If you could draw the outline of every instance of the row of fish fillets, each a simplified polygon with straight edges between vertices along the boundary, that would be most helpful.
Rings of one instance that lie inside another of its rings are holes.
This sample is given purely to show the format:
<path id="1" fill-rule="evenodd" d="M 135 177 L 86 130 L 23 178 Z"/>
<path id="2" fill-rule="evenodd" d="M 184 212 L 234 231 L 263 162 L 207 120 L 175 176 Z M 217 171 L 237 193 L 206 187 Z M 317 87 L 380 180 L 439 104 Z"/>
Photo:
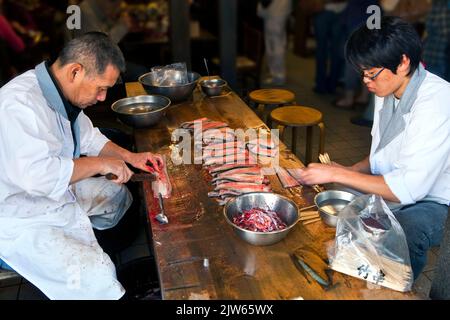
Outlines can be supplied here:
<path id="1" fill-rule="evenodd" d="M 231 199 L 242 194 L 262 191 L 267 192 L 271 191 L 269 181 L 264 175 L 261 167 L 257 165 L 257 160 L 253 152 L 249 152 L 249 148 L 264 149 L 268 149 L 265 145 L 261 146 L 254 141 L 245 143 L 237 139 L 234 132 L 225 122 L 215 121 L 205 118 L 183 123 L 180 127 L 194 132 L 195 126 L 194 142 L 195 148 L 201 148 L 200 155 L 201 159 L 197 158 L 195 163 L 201 162 L 212 177 L 211 181 L 214 188 L 207 196 L 217 199 L 220 205 L 223 205 Z M 265 154 L 270 154 L 267 150 L 263 150 Z"/>

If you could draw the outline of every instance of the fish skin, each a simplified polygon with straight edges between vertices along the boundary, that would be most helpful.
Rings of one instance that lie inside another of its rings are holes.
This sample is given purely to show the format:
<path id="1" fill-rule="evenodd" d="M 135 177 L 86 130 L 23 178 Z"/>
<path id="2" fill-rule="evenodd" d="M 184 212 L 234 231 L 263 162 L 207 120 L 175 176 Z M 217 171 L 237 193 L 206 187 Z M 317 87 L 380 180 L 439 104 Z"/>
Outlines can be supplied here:
<path id="1" fill-rule="evenodd" d="M 236 141 L 232 141 L 231 142 L 223 143 L 208 144 L 204 149 L 206 151 L 212 150 L 211 151 L 223 150 L 228 149 L 245 149 L 245 144 L 242 142 Z"/>
<path id="2" fill-rule="evenodd" d="M 258 176 L 262 175 L 262 171 L 260 167 L 255 165 L 251 167 L 241 168 L 236 168 L 225 171 L 218 173 L 213 173 L 212 175 L 217 177 L 218 178 L 226 178 L 227 176 L 239 174 L 253 175 Z"/>
<path id="3" fill-rule="evenodd" d="M 256 192 L 269 191 L 269 187 L 265 185 L 261 184 L 248 183 L 230 182 L 226 182 L 228 183 L 224 183 L 217 185 L 214 191 L 217 191 L 225 189 L 230 190 L 236 190 L 236 192 Z"/>
<path id="4" fill-rule="evenodd" d="M 275 167 L 275 171 L 277 176 L 281 183 L 284 189 L 285 188 L 289 188 L 293 187 L 300 186 L 300 184 L 297 180 L 293 178 L 285 168 L 281 167 Z"/>
<path id="5" fill-rule="evenodd" d="M 212 121 L 207 118 L 201 118 L 191 121 L 189 121 L 185 122 L 180 125 L 180 128 L 188 129 L 192 127 L 193 127 L 196 122 L 201 123 L 210 121 Z"/>
<path id="6" fill-rule="evenodd" d="M 248 151 L 244 149 L 233 149 L 228 149 L 221 150 L 214 152 L 209 150 L 203 152 L 203 159 L 206 160 L 211 158 L 215 158 L 222 157 L 220 158 L 227 157 L 231 157 L 241 155 L 248 155 Z"/>
<path id="7" fill-rule="evenodd" d="M 299 266 L 316 281 L 323 287 L 326 288 L 331 287 L 332 283 L 329 276 L 327 272 L 329 269 L 328 264 L 316 253 L 309 249 L 305 248 L 299 248 L 294 251 L 293 255 L 297 261 Z"/>
<path id="8" fill-rule="evenodd" d="M 299 262 L 297 258 L 294 254 L 291 254 L 290 256 L 294 264 L 299 271 L 302 275 L 307 281 L 310 285 L 311 283 L 311 282 L 308 277 L 304 269 L 300 263 Z"/>
<path id="9" fill-rule="evenodd" d="M 231 176 L 224 178 L 217 178 L 212 180 L 212 183 L 216 185 L 229 182 L 246 182 L 259 184 L 263 184 L 264 180 L 264 176 L 241 175 L 237 175 L 235 176 Z"/>
<path id="10" fill-rule="evenodd" d="M 255 167 L 255 164 L 243 163 L 234 163 L 232 164 L 225 164 L 212 167 L 208 170 L 210 174 L 219 174 L 233 169 L 248 168 Z"/>

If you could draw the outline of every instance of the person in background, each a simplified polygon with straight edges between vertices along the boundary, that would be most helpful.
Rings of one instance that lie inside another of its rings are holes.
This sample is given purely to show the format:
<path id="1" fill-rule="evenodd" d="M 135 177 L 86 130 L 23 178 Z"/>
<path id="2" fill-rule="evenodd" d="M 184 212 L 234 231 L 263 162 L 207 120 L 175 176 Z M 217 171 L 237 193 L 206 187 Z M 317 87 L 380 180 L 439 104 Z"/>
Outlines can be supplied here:
<path id="1" fill-rule="evenodd" d="M 15 31 L 10 22 L 4 14 L 3 9 L 3 0 L 0 0 L 0 39 L 7 43 L 9 47 L 15 54 L 19 54 L 25 50 L 25 44 L 23 40 Z"/>
<path id="2" fill-rule="evenodd" d="M 315 53 L 316 57 L 316 75 L 314 92 L 321 94 L 329 93 L 334 94 L 337 86 L 338 81 L 342 73 L 342 67 L 345 63 L 344 56 L 344 44 L 345 40 L 342 36 L 343 30 L 342 22 L 340 16 L 345 9 L 348 1 L 340 0 L 327 0 L 324 5 L 324 10 L 318 13 L 313 16 L 314 32 L 317 44 Z"/>
<path id="3" fill-rule="evenodd" d="M 345 65 L 343 83 L 344 91 L 343 96 L 337 99 L 335 103 L 336 107 L 345 109 L 352 108 L 356 105 L 367 105 L 369 98 L 369 94 L 366 88 L 362 84 L 360 76 L 348 62 Z M 354 30 L 366 22 L 369 17 L 367 13 L 367 8 L 372 5 L 379 5 L 378 0 L 349 0 L 346 8 L 342 15 L 342 22 L 344 26 L 343 33 L 344 39 L 347 39 Z"/>
<path id="4" fill-rule="evenodd" d="M 425 39 L 424 50 L 424 61 L 428 70 L 433 73 L 450 82 L 450 57 L 449 53 L 450 49 L 450 0 L 433 0 L 432 4 L 432 8 L 426 20 L 426 31 L 427 35 Z"/>
<path id="5" fill-rule="evenodd" d="M 15 31 L 10 22 L 4 14 L 3 7 L 3 0 L 0 0 L 0 43 L 1 41 L 0 50 L 0 54 L 2 63 L 0 75 L 0 87 L 5 82 L 17 74 L 18 72 L 16 68 L 12 62 L 13 61 L 12 57 L 22 54 L 25 50 L 26 46 L 23 40 Z"/>
<path id="6" fill-rule="evenodd" d="M 126 8 L 126 4 L 120 0 L 84 0 L 80 3 L 81 15 L 81 29 L 75 29 L 73 36 L 79 36 L 87 32 L 94 31 L 104 32 L 117 44 L 135 27 L 132 19 Z M 149 71 L 146 67 L 126 60 L 126 71 L 122 76 L 123 82 L 131 82 L 138 81 L 138 77 Z"/>
<path id="7" fill-rule="evenodd" d="M 132 203 L 132 197 L 125 185 L 133 173 L 126 164 L 148 172 L 147 161 L 157 168 L 162 162 L 162 158 L 149 152 L 134 153 L 120 147 L 102 135 L 82 110 L 106 99 L 107 89 L 114 85 L 125 66 L 124 58 L 119 48 L 104 33 L 92 32 L 69 41 L 51 66 L 46 61 L 10 81 L 0 89 L 0 204 L 0 259 L 37 287 L 50 299 L 120 299 L 126 292 L 116 277 L 115 267 L 110 258 L 99 245 L 93 229 L 104 230 L 115 227 L 122 219 Z M 117 179 L 112 181 L 96 175 L 116 174 Z"/>
<path id="8" fill-rule="evenodd" d="M 348 168 L 335 163 L 331 165 L 311 164 L 302 173 L 302 182 L 309 185 L 329 183 L 336 183 L 363 193 L 380 195 L 387 201 L 391 202 L 390 207 L 403 229 L 408 243 L 411 265 L 416 280 L 426 263 L 428 248 L 439 245 L 441 241 L 450 201 L 450 110 L 448 106 L 450 99 L 450 83 L 425 70 L 421 63 L 422 49 L 421 39 L 412 25 L 396 17 L 383 17 L 381 21 L 381 29 L 368 29 L 365 24 L 352 34 L 346 46 L 346 57 L 361 73 L 368 90 L 376 95 L 372 141 L 370 156 Z"/>
<path id="9" fill-rule="evenodd" d="M 285 64 L 287 45 L 287 21 L 292 9 L 291 0 L 260 0 L 258 4 L 257 11 L 258 16 L 264 20 L 265 49 L 267 64 L 269 70 L 270 76 L 264 81 L 266 84 L 281 85 L 285 84 L 286 80 L 286 69 Z"/>

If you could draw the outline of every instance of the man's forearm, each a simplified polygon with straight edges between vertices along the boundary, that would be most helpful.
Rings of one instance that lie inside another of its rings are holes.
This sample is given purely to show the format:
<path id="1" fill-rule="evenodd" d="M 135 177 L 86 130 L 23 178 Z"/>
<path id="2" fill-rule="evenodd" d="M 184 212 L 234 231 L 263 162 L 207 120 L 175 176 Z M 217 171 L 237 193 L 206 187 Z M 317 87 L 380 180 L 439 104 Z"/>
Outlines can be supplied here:
<path id="1" fill-rule="evenodd" d="M 120 159 L 126 162 L 129 162 L 129 159 L 131 152 L 119 146 L 111 141 L 110 141 L 105 144 L 99 155 L 99 157 L 109 157 L 113 158 Z"/>
<path id="2" fill-rule="evenodd" d="M 381 196 L 386 200 L 394 202 L 400 202 L 398 198 L 394 195 L 389 187 L 386 183 L 383 176 L 377 176 L 354 171 L 345 169 L 338 168 L 333 176 L 333 182 L 342 184 L 349 187 L 360 191 L 367 194 L 377 194 Z"/>
<path id="3" fill-rule="evenodd" d="M 351 170 L 354 171 L 366 174 L 371 174 L 371 172 L 369 156 L 368 155 L 365 159 L 357 163 L 350 167 Z"/>
<path id="4" fill-rule="evenodd" d="M 84 179 L 91 177 L 98 174 L 102 174 L 102 162 L 100 158 L 96 157 L 83 157 L 72 160 L 74 161 L 74 166 L 72 176 L 70 182 L 72 184 Z"/>

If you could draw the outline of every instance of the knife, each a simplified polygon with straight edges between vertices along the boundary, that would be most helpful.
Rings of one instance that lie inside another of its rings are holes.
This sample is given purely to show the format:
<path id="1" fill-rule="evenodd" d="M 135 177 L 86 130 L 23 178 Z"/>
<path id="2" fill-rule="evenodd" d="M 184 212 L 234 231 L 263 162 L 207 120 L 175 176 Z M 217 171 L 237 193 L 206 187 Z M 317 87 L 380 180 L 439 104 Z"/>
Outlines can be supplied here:
<path id="1" fill-rule="evenodd" d="M 156 180 L 156 176 L 155 174 L 143 173 L 135 173 L 131 176 L 130 181 L 137 182 L 148 181 L 152 181 Z M 105 176 L 107 180 L 115 180 L 118 178 L 115 174 L 111 173 L 109 173 L 105 175 Z"/>

